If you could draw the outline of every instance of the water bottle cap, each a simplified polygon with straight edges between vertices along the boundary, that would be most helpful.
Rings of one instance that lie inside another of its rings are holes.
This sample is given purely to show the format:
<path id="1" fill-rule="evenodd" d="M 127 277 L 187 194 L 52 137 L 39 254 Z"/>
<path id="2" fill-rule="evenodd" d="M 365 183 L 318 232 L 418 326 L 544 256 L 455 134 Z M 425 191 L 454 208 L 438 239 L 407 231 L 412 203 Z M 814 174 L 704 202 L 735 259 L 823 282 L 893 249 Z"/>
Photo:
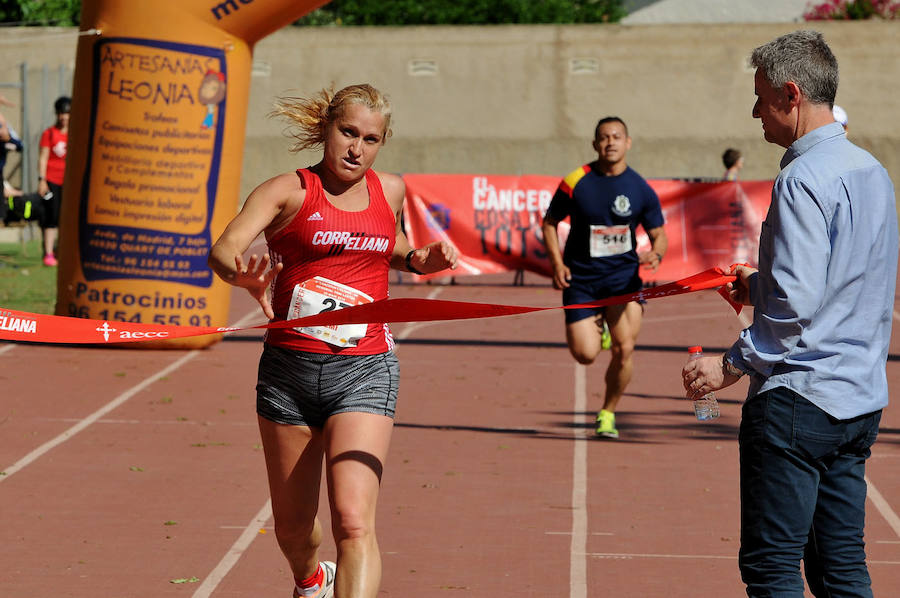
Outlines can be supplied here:
<path id="1" fill-rule="evenodd" d="M 702 353 L 702 346 L 693 346 L 688 348 L 689 353 L 693 354 L 694 353 Z"/>

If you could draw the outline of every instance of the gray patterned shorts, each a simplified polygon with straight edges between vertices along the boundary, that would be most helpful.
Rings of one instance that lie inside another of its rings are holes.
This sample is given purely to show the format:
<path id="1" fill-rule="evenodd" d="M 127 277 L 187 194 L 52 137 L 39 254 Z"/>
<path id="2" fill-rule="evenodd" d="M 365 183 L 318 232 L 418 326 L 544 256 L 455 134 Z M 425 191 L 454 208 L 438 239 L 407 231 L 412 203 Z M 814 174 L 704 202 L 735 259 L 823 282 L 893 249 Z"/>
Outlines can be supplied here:
<path id="1" fill-rule="evenodd" d="M 393 418 L 398 394 L 399 364 L 393 351 L 372 355 L 339 355 L 310 353 L 275 347 L 266 344 L 259 362 L 257 389 L 257 413 L 265 419 L 281 424 L 322 427 L 330 415 L 346 412 L 362 412 L 379 414 Z"/>

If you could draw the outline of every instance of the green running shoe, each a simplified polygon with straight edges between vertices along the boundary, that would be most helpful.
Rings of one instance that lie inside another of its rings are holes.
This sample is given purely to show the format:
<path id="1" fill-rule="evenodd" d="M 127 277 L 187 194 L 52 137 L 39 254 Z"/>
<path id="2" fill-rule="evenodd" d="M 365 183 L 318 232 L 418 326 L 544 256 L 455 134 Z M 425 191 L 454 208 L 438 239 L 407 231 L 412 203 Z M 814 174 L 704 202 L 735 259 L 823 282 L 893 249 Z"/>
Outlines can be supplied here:
<path id="1" fill-rule="evenodd" d="M 611 346 L 611 337 L 608 326 L 604 318 L 602 322 L 601 343 L 601 349 L 605 350 L 609 350 Z"/>
<path id="2" fill-rule="evenodd" d="M 615 413 L 603 409 L 598 412 L 596 420 L 596 434 L 599 436 L 612 439 L 618 439 L 619 435 L 618 431 L 615 427 Z"/>

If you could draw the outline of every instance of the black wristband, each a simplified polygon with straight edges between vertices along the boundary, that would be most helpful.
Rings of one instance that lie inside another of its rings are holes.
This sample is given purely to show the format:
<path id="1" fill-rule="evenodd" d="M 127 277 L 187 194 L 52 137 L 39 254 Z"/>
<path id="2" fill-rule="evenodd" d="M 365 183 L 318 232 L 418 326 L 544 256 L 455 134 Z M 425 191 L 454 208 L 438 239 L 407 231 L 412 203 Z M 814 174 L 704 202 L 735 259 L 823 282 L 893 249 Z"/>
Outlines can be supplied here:
<path id="1" fill-rule="evenodd" d="M 409 272 L 419 275 L 424 275 L 424 273 L 420 271 L 413 267 L 411 263 L 411 259 L 416 250 L 412 248 L 407 254 L 405 258 L 405 264 Z"/>
<path id="2" fill-rule="evenodd" d="M 654 252 L 655 254 L 658 258 L 658 262 L 660 263 L 663 261 L 663 257 L 660 253 L 656 252 Z"/>

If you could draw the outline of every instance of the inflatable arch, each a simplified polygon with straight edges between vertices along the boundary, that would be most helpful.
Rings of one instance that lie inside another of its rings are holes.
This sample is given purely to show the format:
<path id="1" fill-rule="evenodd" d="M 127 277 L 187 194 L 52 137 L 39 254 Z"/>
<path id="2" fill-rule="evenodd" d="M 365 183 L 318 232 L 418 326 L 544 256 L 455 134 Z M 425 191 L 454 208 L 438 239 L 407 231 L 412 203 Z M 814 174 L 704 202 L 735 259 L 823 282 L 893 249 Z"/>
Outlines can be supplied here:
<path id="1" fill-rule="evenodd" d="M 214 276 L 205 263 L 210 246 L 237 211 L 253 48 L 255 42 L 327 2 L 316 0 L 84 0 L 77 54 L 60 234 L 56 314 L 103 320 L 182 325 L 227 326 L 231 287 Z M 221 334 L 161 342 L 152 346 L 168 348 L 199 348 L 218 341 Z"/>

